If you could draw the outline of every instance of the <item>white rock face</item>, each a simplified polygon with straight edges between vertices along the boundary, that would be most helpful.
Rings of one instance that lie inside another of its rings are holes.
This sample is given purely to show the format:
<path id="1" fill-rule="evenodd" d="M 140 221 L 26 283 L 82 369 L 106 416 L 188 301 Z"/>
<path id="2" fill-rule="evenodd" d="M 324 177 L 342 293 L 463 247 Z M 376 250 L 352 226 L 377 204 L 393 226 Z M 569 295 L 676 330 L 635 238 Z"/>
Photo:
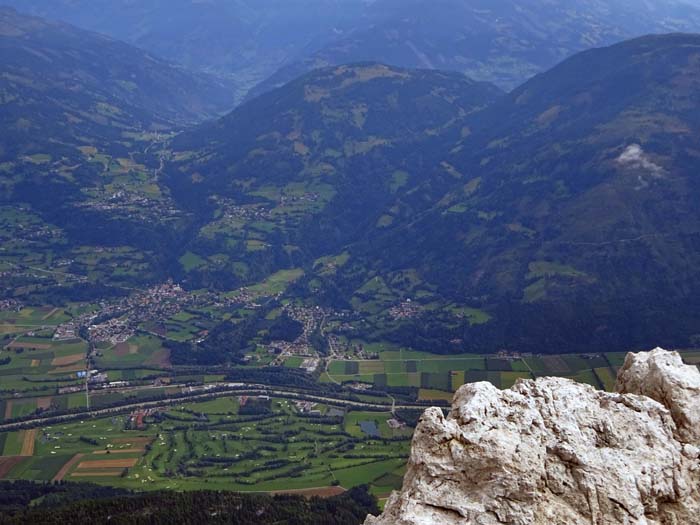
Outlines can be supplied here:
<path id="1" fill-rule="evenodd" d="M 676 352 L 669 352 L 658 348 L 648 353 L 628 354 L 624 364 L 618 375 L 616 389 L 619 393 L 631 393 L 645 395 L 659 402 L 668 408 L 676 424 L 678 434 L 683 441 L 697 445 L 700 444 L 700 375 L 696 367 L 683 365 L 681 356 Z"/>
<path id="2" fill-rule="evenodd" d="M 446 418 L 438 408 L 427 409 L 417 427 L 402 490 L 392 495 L 381 517 L 368 517 L 365 525 L 580 525 L 700 525 L 700 460 L 699 439 L 700 372 L 694 367 L 684 366 L 678 354 L 657 350 L 628 357 L 617 384 L 621 393 L 610 394 L 565 379 L 555 378 L 521 381 L 509 390 L 500 391 L 488 383 L 465 384 L 455 395 L 452 410 Z"/>

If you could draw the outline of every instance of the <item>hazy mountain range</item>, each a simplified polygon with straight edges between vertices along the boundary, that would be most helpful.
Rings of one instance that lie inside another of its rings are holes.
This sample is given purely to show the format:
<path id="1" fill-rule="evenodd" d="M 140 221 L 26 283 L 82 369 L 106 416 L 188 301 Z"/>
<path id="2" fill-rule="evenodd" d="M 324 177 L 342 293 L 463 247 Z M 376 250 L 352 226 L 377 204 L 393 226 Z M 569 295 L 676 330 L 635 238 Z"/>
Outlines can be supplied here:
<path id="1" fill-rule="evenodd" d="M 2 53 L 2 76 L 0 83 L 3 99 L 3 109 L 0 115 L 3 150 L 0 159 L 11 160 L 18 155 L 35 153 L 47 143 L 82 146 L 87 136 L 89 141 L 119 138 L 125 129 L 137 130 L 146 129 L 163 131 L 198 122 L 222 114 L 233 105 L 231 83 L 206 74 L 189 72 L 124 43 L 65 24 L 21 15 L 12 9 L 0 7 L 0 49 Z"/>
<path id="2" fill-rule="evenodd" d="M 700 30 L 700 12 L 696 5 L 678 0 L 548 1 L 517 2 L 510 0 L 379 0 L 371 2 L 356 0 L 211 0 L 204 2 L 187 0 L 135 2 L 128 0 L 3 0 L 7 4 L 30 13 L 61 20 L 123 40 L 187 67 L 230 76 L 235 81 L 237 100 L 258 84 L 251 96 L 287 82 L 313 68 L 359 61 L 376 61 L 402 67 L 439 69 L 463 72 L 475 79 L 492 81 L 504 89 L 511 89 L 574 53 L 591 47 L 602 46 L 643 34 Z"/>
<path id="3" fill-rule="evenodd" d="M 597 1 L 531 2 L 476 0 L 439 0 L 428 4 L 421 0 L 386 0 L 372 5 L 373 26 L 352 33 L 283 66 L 273 75 L 250 92 L 251 96 L 288 81 L 306 71 L 320 67 L 357 61 L 373 60 L 409 68 L 424 68 L 460 71 L 475 79 L 492 81 L 507 91 L 580 50 L 608 45 L 629 38 L 650 33 L 685 31 L 697 31 L 700 27 L 700 11 L 695 7 L 676 1 L 661 1 L 643 2 L 620 0 L 609 2 Z"/>

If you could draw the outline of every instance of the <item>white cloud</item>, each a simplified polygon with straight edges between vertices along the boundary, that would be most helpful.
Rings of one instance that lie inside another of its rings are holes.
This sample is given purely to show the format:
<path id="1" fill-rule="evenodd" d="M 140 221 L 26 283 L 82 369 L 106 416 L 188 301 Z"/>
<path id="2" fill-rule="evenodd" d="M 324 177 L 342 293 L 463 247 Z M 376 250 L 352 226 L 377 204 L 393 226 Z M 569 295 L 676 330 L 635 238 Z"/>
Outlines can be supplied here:
<path id="1" fill-rule="evenodd" d="M 667 171 L 663 167 L 652 161 L 639 144 L 632 144 L 625 149 L 617 159 L 617 162 L 625 167 L 645 172 L 655 177 L 663 177 Z"/>

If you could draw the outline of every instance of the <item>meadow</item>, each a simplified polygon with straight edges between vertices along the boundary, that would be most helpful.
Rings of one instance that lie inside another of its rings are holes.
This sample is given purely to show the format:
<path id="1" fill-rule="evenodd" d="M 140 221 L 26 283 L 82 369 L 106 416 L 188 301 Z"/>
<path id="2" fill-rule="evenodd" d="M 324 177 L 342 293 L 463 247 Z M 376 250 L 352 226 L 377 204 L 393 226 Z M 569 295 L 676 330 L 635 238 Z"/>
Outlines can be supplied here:
<path id="1" fill-rule="evenodd" d="M 376 353 L 378 359 L 337 359 L 330 362 L 327 371 L 320 377 L 323 382 L 361 382 L 380 387 L 413 387 L 419 390 L 419 399 L 424 401 L 437 400 L 451 400 L 450 394 L 466 383 L 488 381 L 498 388 L 507 389 L 514 385 L 517 380 L 549 376 L 565 377 L 589 384 L 597 388 L 610 391 L 614 388 L 617 371 L 624 361 L 625 353 L 610 353 L 590 355 L 514 356 L 502 356 L 465 354 L 444 356 L 427 353 L 395 348 L 390 345 L 364 344 L 366 351 Z M 683 353 L 689 362 L 700 361 L 694 353 Z"/>
<path id="2" fill-rule="evenodd" d="M 227 396 L 204 402 L 184 402 L 160 409 L 97 419 L 90 418 L 33 429 L 0 433 L 0 479 L 89 481 L 123 488 L 192 490 L 205 488 L 247 491 L 298 491 L 325 494 L 367 483 L 372 493 L 383 499 L 401 484 L 413 428 L 394 422 L 391 412 L 351 410 L 284 400 Z M 183 392 L 187 383 L 224 382 L 226 375 L 219 370 L 190 369 L 172 365 L 164 336 L 180 342 L 190 340 L 222 320 L 237 315 L 243 320 L 251 312 L 244 308 L 236 312 L 207 307 L 187 308 L 155 326 L 144 324 L 134 337 L 122 343 L 98 343 L 91 353 L 86 342 L 80 339 L 59 341 L 52 338 L 55 327 L 75 315 L 95 308 L 89 304 L 69 304 L 65 308 L 27 307 L 18 312 L 0 311 L 2 348 L 0 355 L 0 423 L 44 413 L 85 409 L 88 404 L 79 373 L 92 368 L 106 374 L 108 381 L 129 381 L 128 388 L 93 389 L 90 395 L 90 408 L 99 409 Z M 365 383 L 379 390 L 399 389 L 404 398 L 429 403 L 449 403 L 455 390 L 467 382 L 487 381 L 499 388 L 509 388 L 518 380 L 552 375 L 571 378 L 605 390 L 613 390 L 616 375 L 626 356 L 623 352 L 588 355 L 438 355 L 365 340 L 342 339 L 338 340 L 350 350 L 328 360 L 316 375 L 321 383 Z M 299 269 L 279 272 L 244 291 L 253 301 L 279 294 L 304 275 Z M 276 357 L 259 343 L 251 367 L 262 368 Z M 305 358 L 293 354 L 279 361 L 287 368 L 300 368 Z M 700 352 L 683 352 L 686 362 L 700 365 Z M 478 311 L 460 312 L 477 323 L 485 320 Z M 269 311 L 265 319 L 272 322 L 281 315 L 280 307 Z M 79 391 L 59 394 L 59 389 L 73 386 Z"/>
<path id="3" fill-rule="evenodd" d="M 124 374 L 117 374 L 121 370 L 128 370 L 135 374 L 126 374 L 138 376 L 138 373 L 146 373 L 151 369 L 164 369 L 170 367 L 169 358 L 169 351 L 163 347 L 162 342 L 158 337 L 146 334 L 140 334 L 123 343 L 105 345 L 105 348 L 99 348 L 93 364 L 101 370 L 105 370 L 115 378 L 123 379 Z M 138 369 L 143 366 L 143 370 Z"/>
<path id="4" fill-rule="evenodd" d="M 330 490 L 334 487 L 348 488 L 367 483 L 375 494 L 383 497 L 399 486 L 409 448 L 411 428 L 391 429 L 386 421 L 392 418 L 391 413 L 347 411 L 322 405 L 301 406 L 289 400 L 257 398 L 225 397 L 198 403 L 185 403 L 147 415 L 142 428 L 134 429 L 133 414 L 56 425 L 30 431 L 24 430 L 0 434 L 0 479 L 65 480 L 88 480 L 113 486 L 151 490 L 166 488 L 186 490 L 201 488 L 251 491 Z M 378 428 L 379 435 L 362 431 L 368 425 Z"/>
<path id="5" fill-rule="evenodd" d="M 85 370 L 88 344 L 79 339 L 59 341 L 53 340 L 52 336 L 55 326 L 69 318 L 65 310 L 54 308 L 25 308 L 20 312 L 0 312 L 0 326 L 13 327 L 17 332 L 5 333 L 0 339 L 0 395 L 12 393 L 32 393 L 32 395 L 52 395 L 58 388 L 78 384 L 77 372 Z M 11 410 L 0 411 L 0 419 L 9 417 Z"/>

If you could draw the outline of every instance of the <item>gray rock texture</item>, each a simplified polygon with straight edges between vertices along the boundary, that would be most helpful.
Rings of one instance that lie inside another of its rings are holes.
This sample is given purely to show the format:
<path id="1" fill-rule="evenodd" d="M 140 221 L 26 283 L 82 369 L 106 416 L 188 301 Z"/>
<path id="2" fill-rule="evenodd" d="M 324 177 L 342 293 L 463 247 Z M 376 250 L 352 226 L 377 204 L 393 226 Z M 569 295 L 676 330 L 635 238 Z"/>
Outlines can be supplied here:
<path id="1" fill-rule="evenodd" d="M 700 525 L 700 373 L 695 366 L 685 366 L 677 353 L 657 349 L 648 353 L 630 354 L 619 374 L 616 393 L 607 393 L 566 379 L 554 378 L 520 381 L 509 390 L 500 391 L 487 382 L 464 385 L 455 395 L 451 412 L 445 417 L 439 408 L 427 409 L 416 430 L 402 490 L 391 496 L 381 517 L 368 517 L 365 525 L 532 525 L 584 524 L 589 525 Z"/>

